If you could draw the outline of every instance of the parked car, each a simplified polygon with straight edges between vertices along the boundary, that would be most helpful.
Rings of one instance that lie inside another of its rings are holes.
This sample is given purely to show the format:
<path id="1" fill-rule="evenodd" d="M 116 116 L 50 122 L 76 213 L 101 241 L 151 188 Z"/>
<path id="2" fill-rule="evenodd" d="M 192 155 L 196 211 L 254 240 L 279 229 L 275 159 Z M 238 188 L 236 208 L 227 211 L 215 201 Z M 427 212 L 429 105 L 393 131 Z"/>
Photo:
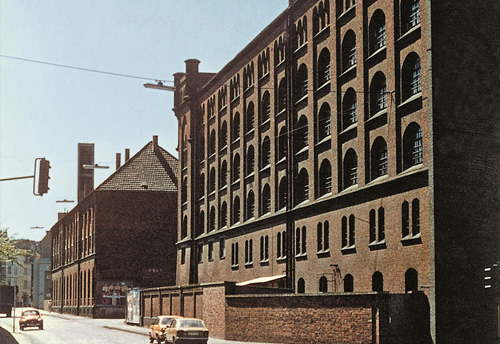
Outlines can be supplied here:
<path id="1" fill-rule="evenodd" d="M 27 309 L 29 310 L 24 310 L 21 315 L 19 322 L 19 326 L 21 330 L 23 330 L 27 327 L 37 327 L 41 330 L 43 330 L 43 320 L 38 310 L 34 309 Z"/>
<path id="2" fill-rule="evenodd" d="M 169 327 L 174 319 L 182 318 L 181 316 L 171 315 L 162 315 L 157 317 L 153 323 L 149 328 L 149 335 L 150 343 L 152 343 L 156 340 L 159 344 L 165 340 L 165 334 L 164 332 L 167 327 Z"/>
<path id="3" fill-rule="evenodd" d="M 189 343 L 190 344 L 206 344 L 208 340 L 209 332 L 205 326 L 203 320 L 198 319 L 194 318 L 177 318 L 179 319 L 174 319 L 171 325 L 165 329 L 165 333 L 166 343 L 179 344 Z"/>

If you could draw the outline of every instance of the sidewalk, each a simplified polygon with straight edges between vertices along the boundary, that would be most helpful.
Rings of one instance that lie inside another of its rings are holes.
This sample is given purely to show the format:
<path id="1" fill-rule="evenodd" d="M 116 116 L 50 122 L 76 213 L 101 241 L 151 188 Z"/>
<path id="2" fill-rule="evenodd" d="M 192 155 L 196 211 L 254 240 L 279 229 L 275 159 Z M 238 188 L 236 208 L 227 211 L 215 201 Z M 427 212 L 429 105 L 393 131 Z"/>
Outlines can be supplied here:
<path id="1" fill-rule="evenodd" d="M 125 323 L 124 319 L 95 319 L 104 323 L 103 327 L 109 329 L 127 332 L 131 333 L 144 335 L 146 338 L 149 334 L 149 330 L 147 327 L 143 327 L 135 325 L 130 325 Z M 50 316 L 62 318 L 67 319 L 72 319 L 77 318 L 88 319 L 90 318 L 71 315 L 66 314 L 62 314 L 55 312 L 49 312 L 40 310 L 41 316 Z M 209 338 L 208 344 L 239 344 L 243 343 L 248 344 L 266 344 L 264 343 L 258 343 L 246 342 L 232 341 L 213 338 Z"/>

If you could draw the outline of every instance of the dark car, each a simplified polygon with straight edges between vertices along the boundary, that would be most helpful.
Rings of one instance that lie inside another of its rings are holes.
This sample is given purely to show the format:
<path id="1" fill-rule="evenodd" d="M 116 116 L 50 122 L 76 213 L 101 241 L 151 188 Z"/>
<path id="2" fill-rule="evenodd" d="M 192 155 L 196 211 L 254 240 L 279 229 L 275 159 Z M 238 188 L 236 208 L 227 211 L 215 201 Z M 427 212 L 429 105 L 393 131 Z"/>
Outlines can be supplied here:
<path id="1" fill-rule="evenodd" d="M 28 310 L 24 310 L 21 315 L 21 317 L 19 321 L 19 326 L 21 330 L 23 330 L 27 327 L 37 327 L 41 330 L 43 330 L 43 320 L 38 310 L 34 309 L 30 309 Z"/>

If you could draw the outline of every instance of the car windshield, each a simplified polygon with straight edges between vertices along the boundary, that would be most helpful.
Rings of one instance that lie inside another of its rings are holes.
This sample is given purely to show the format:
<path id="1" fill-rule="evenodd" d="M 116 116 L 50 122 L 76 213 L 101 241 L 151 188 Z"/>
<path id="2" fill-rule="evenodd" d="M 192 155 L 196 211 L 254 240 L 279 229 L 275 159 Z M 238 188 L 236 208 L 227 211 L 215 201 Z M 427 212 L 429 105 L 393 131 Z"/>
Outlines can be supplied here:
<path id="1" fill-rule="evenodd" d="M 202 328 L 204 327 L 202 322 L 198 320 L 181 320 L 179 324 L 179 327 L 183 328 L 184 327 L 197 327 Z"/>
<path id="2" fill-rule="evenodd" d="M 166 325 L 170 324 L 172 319 L 168 318 L 163 318 L 161 321 L 161 325 Z"/>
<path id="3" fill-rule="evenodd" d="M 25 311 L 24 310 L 23 315 L 39 315 L 39 312 L 34 310 L 29 310 L 31 311 Z"/>

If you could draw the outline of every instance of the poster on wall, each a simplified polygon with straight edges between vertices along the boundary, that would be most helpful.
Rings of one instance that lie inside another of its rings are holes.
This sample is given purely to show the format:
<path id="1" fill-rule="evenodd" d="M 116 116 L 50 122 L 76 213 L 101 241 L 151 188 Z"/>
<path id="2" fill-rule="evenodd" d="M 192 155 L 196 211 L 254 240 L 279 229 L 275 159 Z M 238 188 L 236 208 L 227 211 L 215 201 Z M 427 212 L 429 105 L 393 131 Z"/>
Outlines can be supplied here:
<path id="1" fill-rule="evenodd" d="M 127 289 L 126 294 L 127 305 L 127 309 L 126 322 L 131 323 L 140 324 L 140 288 L 134 288 L 132 289 Z"/>
<path id="2" fill-rule="evenodd" d="M 97 304 L 103 305 L 116 306 L 122 306 L 126 305 L 126 292 L 128 283 L 121 281 L 103 281 L 97 284 L 97 289 L 98 293 L 97 298 Z"/>

